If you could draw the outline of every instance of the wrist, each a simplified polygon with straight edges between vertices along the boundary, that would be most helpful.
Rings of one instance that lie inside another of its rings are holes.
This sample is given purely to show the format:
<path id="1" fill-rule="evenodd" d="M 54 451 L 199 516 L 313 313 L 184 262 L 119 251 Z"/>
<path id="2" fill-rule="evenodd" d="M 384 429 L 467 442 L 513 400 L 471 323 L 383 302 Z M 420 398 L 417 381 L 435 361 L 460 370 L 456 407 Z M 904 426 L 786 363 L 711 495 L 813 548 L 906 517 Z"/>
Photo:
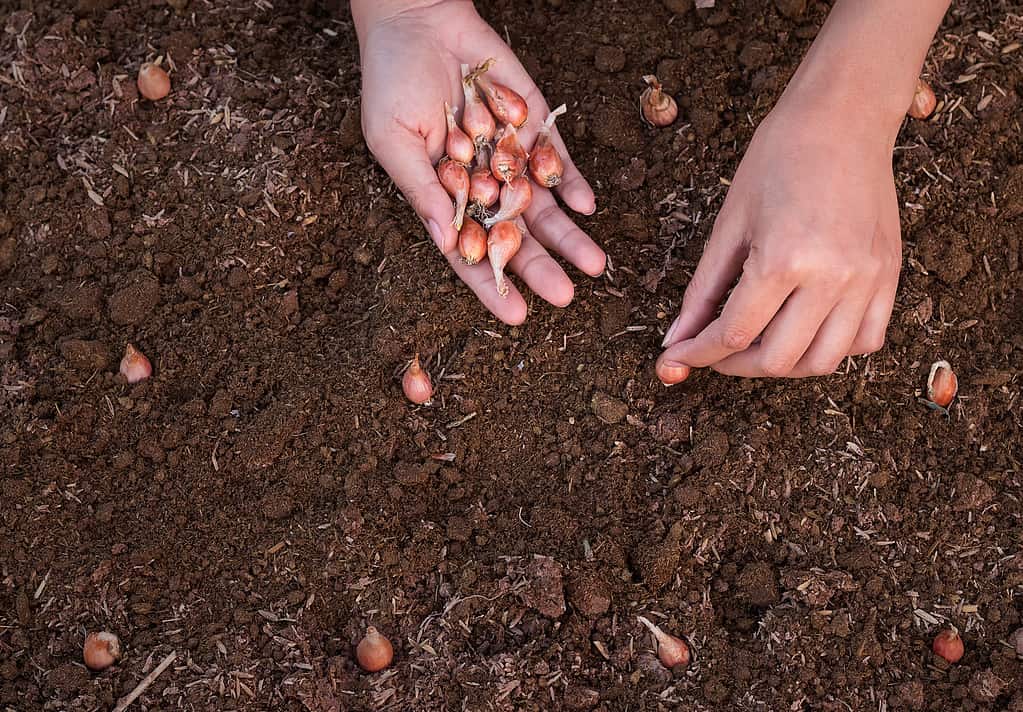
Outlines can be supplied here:
<path id="1" fill-rule="evenodd" d="M 420 10 L 443 4 L 437 0 L 351 0 L 351 10 L 356 33 L 360 39 L 365 35 L 366 31 L 374 25 L 391 20 L 410 11 Z"/>

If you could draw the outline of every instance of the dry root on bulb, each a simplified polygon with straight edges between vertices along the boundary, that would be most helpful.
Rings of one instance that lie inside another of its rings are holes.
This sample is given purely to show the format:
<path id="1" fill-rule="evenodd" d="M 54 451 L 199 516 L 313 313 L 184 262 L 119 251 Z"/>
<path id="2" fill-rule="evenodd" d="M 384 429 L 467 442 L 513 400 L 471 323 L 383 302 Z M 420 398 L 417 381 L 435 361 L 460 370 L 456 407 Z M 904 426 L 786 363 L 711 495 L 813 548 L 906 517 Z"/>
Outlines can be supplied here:
<path id="1" fill-rule="evenodd" d="M 509 289 L 504 273 L 504 269 L 521 247 L 522 237 L 522 232 L 514 222 L 508 221 L 503 221 L 495 224 L 491 227 L 488 236 L 487 254 L 491 265 L 498 293 L 503 297 L 507 296 Z"/>
<path id="2" fill-rule="evenodd" d="M 664 92 L 656 76 L 652 75 L 644 75 L 643 80 L 647 85 L 641 96 L 640 102 L 641 106 L 641 116 L 645 122 L 654 127 L 666 127 L 675 121 L 678 111 L 676 102 L 668 93 Z"/>
<path id="3" fill-rule="evenodd" d="M 469 205 L 469 214 L 481 219 L 487 217 L 488 209 L 496 203 L 500 197 L 501 185 L 493 176 L 488 166 L 480 166 L 475 169 L 470 176 Z"/>
<path id="4" fill-rule="evenodd" d="M 510 182 L 517 177 L 523 174 L 527 166 L 528 156 L 518 139 L 515 127 L 511 125 L 505 126 L 497 143 L 490 161 L 491 171 L 494 177 L 506 183 Z"/>
<path id="5" fill-rule="evenodd" d="M 547 188 L 552 188 L 560 184 L 564 169 L 563 161 L 551 139 L 551 132 L 556 118 L 567 111 L 566 105 L 563 104 L 551 111 L 540 128 L 529 159 L 529 167 L 530 173 L 536 183 Z"/>

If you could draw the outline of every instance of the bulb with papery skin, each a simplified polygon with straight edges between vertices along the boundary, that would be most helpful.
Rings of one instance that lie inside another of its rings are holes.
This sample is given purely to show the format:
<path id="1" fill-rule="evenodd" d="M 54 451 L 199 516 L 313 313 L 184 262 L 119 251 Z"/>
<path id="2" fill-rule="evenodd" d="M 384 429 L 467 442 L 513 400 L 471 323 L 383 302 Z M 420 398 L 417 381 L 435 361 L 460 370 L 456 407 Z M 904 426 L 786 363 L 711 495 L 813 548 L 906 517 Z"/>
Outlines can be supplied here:
<path id="1" fill-rule="evenodd" d="M 484 220 L 484 226 L 490 227 L 499 222 L 513 220 L 523 214 L 530 204 L 532 199 L 532 189 L 529 180 L 524 176 L 520 176 L 503 185 L 500 192 L 500 209 L 491 217 Z"/>
<path id="2" fill-rule="evenodd" d="M 470 176 L 470 186 L 469 197 L 470 213 L 480 217 L 484 216 L 486 210 L 496 203 L 500 195 L 501 185 L 493 176 L 488 167 L 480 166 L 474 170 Z"/>
<path id="3" fill-rule="evenodd" d="M 514 222 L 504 221 L 495 224 L 491 227 L 488 236 L 488 244 L 487 253 L 495 280 L 497 291 L 502 297 L 507 296 L 509 289 L 504 273 L 504 269 L 521 247 L 522 237 L 522 232 Z"/>
<path id="4" fill-rule="evenodd" d="M 432 397 L 433 391 L 432 382 L 429 375 L 420 365 L 419 357 L 417 353 L 403 375 L 402 382 L 403 391 L 408 400 L 417 405 L 429 403 Z"/>
<path id="5" fill-rule="evenodd" d="M 356 650 L 356 657 L 360 666 L 367 672 L 377 672 L 384 669 L 390 665 L 393 659 L 393 648 L 389 640 L 385 637 L 373 626 L 369 626 L 364 637 L 359 643 Z"/>
<path id="6" fill-rule="evenodd" d="M 487 255 L 487 241 L 488 237 L 485 229 L 475 220 L 471 218 L 466 218 L 459 233 L 458 242 L 459 253 L 466 264 L 471 265 L 479 263 Z"/>
<path id="7" fill-rule="evenodd" d="M 480 88 L 491 112 L 499 122 L 512 125 L 517 128 L 525 124 L 528 117 L 528 106 L 524 98 L 509 87 L 493 80 L 487 73 L 496 61 L 492 59 L 488 59 L 477 67 L 473 72 L 477 86 Z"/>
<path id="8" fill-rule="evenodd" d="M 680 666 L 684 667 L 689 664 L 691 657 L 691 651 L 688 643 L 682 639 L 667 633 L 643 616 L 637 616 L 638 620 L 650 630 L 656 640 L 658 657 L 663 665 L 670 669 Z"/>
<path id="9" fill-rule="evenodd" d="M 640 101 L 642 118 L 649 124 L 656 127 L 666 127 L 675 121 L 678 111 L 676 102 L 668 93 L 664 92 L 660 83 L 655 75 L 646 75 L 642 78 L 648 86 L 642 93 Z"/>
<path id="10" fill-rule="evenodd" d="M 491 171 L 494 177 L 506 183 L 523 174 L 527 165 L 528 155 L 520 143 L 514 126 L 508 124 L 503 130 L 491 157 L 490 164 Z"/>
<path id="11" fill-rule="evenodd" d="M 146 62 L 140 68 L 137 80 L 137 86 L 140 93 L 143 97 L 151 101 L 157 101 L 169 95 L 171 84 L 169 76 L 158 64 Z"/>
<path id="12" fill-rule="evenodd" d="M 449 159 L 443 159 L 436 170 L 440 183 L 455 201 L 455 213 L 452 223 L 457 231 L 461 229 L 468 200 L 470 182 L 468 173 L 464 165 Z"/>
<path id="13" fill-rule="evenodd" d="M 124 355 L 120 362 L 119 371 L 129 384 L 133 384 L 149 378 L 152 373 L 152 368 L 150 360 L 130 343 L 126 345 Z"/>
<path id="14" fill-rule="evenodd" d="M 115 634 L 104 631 L 87 634 L 83 649 L 83 661 L 90 670 L 97 671 L 105 670 L 121 658 L 122 653 L 119 639 Z"/>
<path id="15" fill-rule="evenodd" d="M 934 653 L 951 664 L 957 663 L 964 656 L 964 645 L 961 637 L 955 629 L 944 629 L 937 634 L 933 640 L 932 647 Z"/>
<path id="16" fill-rule="evenodd" d="M 462 126 L 465 132 L 475 144 L 477 151 L 492 141 L 496 133 L 496 122 L 494 117 L 475 89 L 474 77 L 467 64 L 462 64 L 461 69 L 463 78 L 462 85 L 465 104 L 462 115 Z"/>
<path id="17" fill-rule="evenodd" d="M 927 383 L 927 398 L 930 403 L 943 410 L 948 408 L 958 393 L 958 380 L 949 362 L 942 360 L 934 363 L 930 370 Z"/>
<path id="18" fill-rule="evenodd" d="M 913 119 L 923 120 L 929 117 L 934 111 L 937 104 L 937 100 L 934 91 L 926 81 L 922 79 L 918 79 L 911 104 L 907 112 Z"/>
<path id="19" fill-rule="evenodd" d="M 559 153 L 553 143 L 551 137 L 551 132 L 556 118 L 567 111 L 566 105 L 563 104 L 550 112 L 540 129 L 529 158 L 529 168 L 531 176 L 536 183 L 547 188 L 552 188 L 560 184 L 564 170 L 563 162 Z"/>
<path id="20" fill-rule="evenodd" d="M 448 132 L 446 139 L 446 153 L 450 159 L 467 166 L 472 162 L 475 154 L 475 148 L 472 139 L 458 126 L 452 109 L 446 101 L 444 105 Z"/>

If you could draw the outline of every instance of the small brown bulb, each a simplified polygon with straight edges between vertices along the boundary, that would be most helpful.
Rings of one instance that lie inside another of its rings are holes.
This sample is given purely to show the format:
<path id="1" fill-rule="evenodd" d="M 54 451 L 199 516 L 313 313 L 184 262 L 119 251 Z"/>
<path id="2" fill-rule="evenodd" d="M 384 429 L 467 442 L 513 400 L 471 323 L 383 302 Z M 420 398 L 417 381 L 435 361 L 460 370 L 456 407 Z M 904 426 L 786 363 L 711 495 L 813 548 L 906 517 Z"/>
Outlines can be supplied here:
<path id="1" fill-rule="evenodd" d="M 687 642 L 664 631 L 643 616 L 637 616 L 638 620 L 651 631 L 656 641 L 658 658 L 666 668 L 673 669 L 679 666 L 683 668 L 687 666 L 691 659 L 691 652 Z"/>
<path id="2" fill-rule="evenodd" d="M 157 63 L 145 62 L 139 70 L 137 84 L 140 94 L 145 98 L 152 101 L 160 100 L 169 94 L 171 85 L 169 75 Z"/>
<path id="3" fill-rule="evenodd" d="M 402 382 L 403 392 L 410 401 L 418 405 L 429 403 L 433 392 L 432 382 L 428 373 L 421 368 L 418 355 L 416 353 L 410 365 L 403 375 Z"/>
<path id="4" fill-rule="evenodd" d="M 937 634 L 932 644 L 932 648 L 934 653 L 951 664 L 957 663 L 964 656 L 964 645 L 961 637 L 955 629 L 944 629 Z"/>
<path id="5" fill-rule="evenodd" d="M 356 657 L 359 665 L 366 671 L 371 673 L 380 671 L 389 666 L 393 659 L 393 649 L 389 640 L 385 637 L 373 626 L 369 626 L 364 637 L 359 643 L 356 650 Z"/>
<path id="6" fill-rule="evenodd" d="M 933 90 L 926 81 L 922 79 L 918 79 L 916 87 L 912 101 L 907 113 L 914 119 L 923 120 L 928 118 L 934 111 L 937 104 L 937 100 Z"/>
<path id="7" fill-rule="evenodd" d="M 645 122 L 654 127 L 664 127 L 673 123 L 677 116 L 678 110 L 676 102 L 668 93 L 664 92 L 658 79 L 653 75 L 644 75 L 643 80 L 648 85 L 641 95 L 641 115 Z"/>
<path id="8" fill-rule="evenodd" d="M 958 381 L 956 375 L 947 361 L 941 360 L 932 364 L 927 383 L 927 398 L 930 404 L 941 410 L 946 410 L 957 395 L 958 387 Z"/>
<path id="9" fill-rule="evenodd" d="M 119 640 L 115 634 L 104 631 L 87 634 L 83 649 L 83 659 L 86 666 L 93 671 L 100 671 L 105 670 L 121 658 L 122 653 Z"/>

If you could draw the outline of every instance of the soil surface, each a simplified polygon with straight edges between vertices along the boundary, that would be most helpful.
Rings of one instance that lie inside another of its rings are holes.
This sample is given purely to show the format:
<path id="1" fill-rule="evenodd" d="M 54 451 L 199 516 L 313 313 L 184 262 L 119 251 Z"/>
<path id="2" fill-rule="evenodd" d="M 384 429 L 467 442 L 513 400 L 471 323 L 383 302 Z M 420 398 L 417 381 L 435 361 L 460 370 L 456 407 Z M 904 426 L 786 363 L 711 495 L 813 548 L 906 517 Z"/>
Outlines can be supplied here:
<path id="1" fill-rule="evenodd" d="M 958 2 L 936 38 L 924 71 L 943 103 L 935 119 L 906 123 L 894 158 L 905 240 L 902 284 L 886 348 L 831 377 L 797 382 L 744 381 L 704 372 L 669 390 L 654 378 L 653 363 L 744 148 L 827 15 L 827 3 L 718 1 L 714 10 L 694 10 L 692 2 L 481 2 L 481 13 L 506 35 L 551 100 L 571 107 L 560 124 L 577 162 L 597 188 L 599 213 L 579 222 L 610 253 L 610 268 L 597 280 L 577 273 L 576 301 L 563 311 L 533 299 L 527 324 L 513 329 L 492 319 L 450 271 L 364 145 L 359 130 L 358 49 L 345 5 L 325 2 L 164 0 L 2 1 L 0 12 L 0 710 L 107 710 L 173 650 L 179 656 L 131 709 L 240 710 L 1023 710 L 1023 663 L 1004 642 L 1021 623 L 1023 578 L 1020 368 L 1023 364 L 1022 4 L 991 0 Z M 644 128 L 636 110 L 642 75 L 655 72 L 680 102 L 680 121 L 665 131 Z M 948 358 L 959 374 L 960 396 L 946 418 L 917 401 L 931 361 Z M 639 614 L 692 641 L 696 659 L 686 670 L 661 667 Z M 353 648 L 370 623 L 395 642 L 396 665 L 375 676 L 358 672 Z M 116 631 L 127 653 L 111 670 L 90 674 L 80 662 L 86 631 Z M 418 350 L 438 385 L 432 407 L 413 407 L 401 396 L 399 372 Z M 172 71 L 173 94 L 157 104 L 139 100 L 133 80 L 140 64 L 161 54 Z M 116 374 L 127 341 L 153 360 L 154 377 L 131 387 Z M 964 635 L 966 656 L 950 667 L 929 651 L 934 633 L 950 624 Z"/>

